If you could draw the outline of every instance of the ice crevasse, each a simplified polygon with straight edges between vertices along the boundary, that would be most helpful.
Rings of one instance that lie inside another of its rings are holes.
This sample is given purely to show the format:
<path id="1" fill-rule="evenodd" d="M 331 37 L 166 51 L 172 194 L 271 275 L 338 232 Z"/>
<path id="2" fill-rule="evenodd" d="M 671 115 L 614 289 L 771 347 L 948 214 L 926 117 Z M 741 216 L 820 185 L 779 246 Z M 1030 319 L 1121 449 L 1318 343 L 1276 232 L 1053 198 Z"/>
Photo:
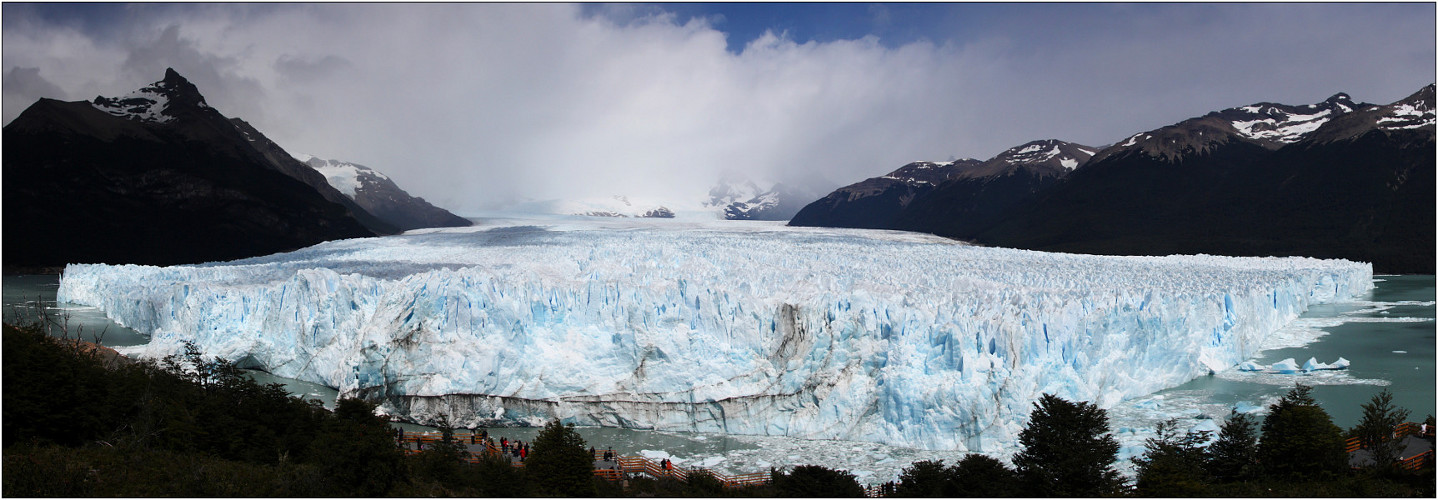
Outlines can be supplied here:
<path id="1" fill-rule="evenodd" d="M 870 441 L 919 448 L 995 452 L 1011 446 L 1040 393 L 1108 406 L 1238 365 L 1263 347 L 1266 337 L 1315 303 L 1346 299 L 1371 289 L 1371 265 L 1339 260 L 1200 256 L 1124 257 L 1059 254 L 977 247 L 929 236 L 896 232 L 745 226 L 734 229 L 659 225 L 615 228 L 484 227 L 332 242 L 269 257 L 191 266 L 70 265 L 63 272 L 59 300 L 98 307 L 117 322 L 152 335 L 151 343 L 131 349 L 136 356 L 161 356 L 178 351 L 181 341 L 192 341 L 206 354 L 384 402 L 389 412 L 428 424 L 441 415 L 460 425 L 535 423 L 555 417 L 581 425 Z"/>

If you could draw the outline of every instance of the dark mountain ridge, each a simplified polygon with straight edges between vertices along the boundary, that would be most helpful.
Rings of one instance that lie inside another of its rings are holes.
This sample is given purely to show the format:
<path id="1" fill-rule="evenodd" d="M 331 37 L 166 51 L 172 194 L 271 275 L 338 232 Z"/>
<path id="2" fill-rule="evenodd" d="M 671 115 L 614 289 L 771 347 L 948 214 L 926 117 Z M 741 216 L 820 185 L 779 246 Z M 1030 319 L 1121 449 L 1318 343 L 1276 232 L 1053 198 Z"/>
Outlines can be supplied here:
<path id="1" fill-rule="evenodd" d="M 973 159 L 963 159 L 949 162 L 914 162 L 903 166 L 884 176 L 871 178 L 838 189 L 821 199 L 813 202 L 798 211 L 790 220 L 789 226 L 845 227 L 875 229 L 892 229 L 894 219 L 910 202 L 933 189 L 940 183 L 956 175 L 965 168 L 976 166 L 983 162 Z"/>
<path id="2" fill-rule="evenodd" d="M 1123 255 L 1211 254 L 1245 256 L 1302 256 L 1370 261 L 1380 273 L 1433 273 L 1435 212 L 1433 84 L 1404 99 L 1388 105 L 1357 103 L 1341 92 L 1320 103 L 1302 106 L 1262 103 L 1219 111 L 1133 136 L 1101 150 L 1066 175 L 1053 175 L 1047 183 L 1036 169 L 978 173 L 967 179 L 957 177 L 905 204 L 897 217 L 868 227 L 920 231 L 990 245 L 1046 251 Z M 823 221 L 822 225 L 853 227 L 845 221 Z"/>
<path id="3" fill-rule="evenodd" d="M 225 260 L 286 251 L 334 239 L 374 236 L 385 226 L 366 227 L 361 218 L 374 222 L 372 216 L 327 199 L 312 186 L 283 171 L 251 143 L 229 120 L 207 104 L 194 86 L 170 68 L 162 80 L 123 97 L 74 102 L 41 99 L 4 127 L 4 256 L 6 269 L 55 267 L 78 262 L 128 263 L 163 265 Z"/>

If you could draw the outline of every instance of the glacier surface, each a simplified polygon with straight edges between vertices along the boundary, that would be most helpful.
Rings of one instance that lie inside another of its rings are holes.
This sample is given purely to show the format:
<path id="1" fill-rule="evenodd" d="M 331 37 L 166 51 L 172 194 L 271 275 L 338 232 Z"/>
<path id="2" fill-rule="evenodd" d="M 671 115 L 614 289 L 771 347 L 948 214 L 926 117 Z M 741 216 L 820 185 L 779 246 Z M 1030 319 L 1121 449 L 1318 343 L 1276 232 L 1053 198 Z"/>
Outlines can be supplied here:
<path id="1" fill-rule="evenodd" d="M 384 402 L 388 411 L 424 424 L 442 416 L 461 425 L 532 424 L 555 416 L 580 425 L 866 441 L 916 448 L 1000 452 L 1011 447 L 1041 392 L 1107 407 L 1234 366 L 1265 347 L 1270 336 L 1313 304 L 1351 298 L 1372 288 L 1371 265 L 1338 260 L 1201 256 L 1123 257 L 1062 254 L 978 247 L 916 233 L 791 227 L 770 223 L 733 222 L 542 220 L 412 232 L 397 236 L 336 241 L 284 254 L 195 266 L 69 265 L 57 293 L 61 301 L 96 306 L 117 322 L 153 336 L 127 353 L 156 357 L 179 351 L 181 341 L 192 341 L 206 354 Z"/>

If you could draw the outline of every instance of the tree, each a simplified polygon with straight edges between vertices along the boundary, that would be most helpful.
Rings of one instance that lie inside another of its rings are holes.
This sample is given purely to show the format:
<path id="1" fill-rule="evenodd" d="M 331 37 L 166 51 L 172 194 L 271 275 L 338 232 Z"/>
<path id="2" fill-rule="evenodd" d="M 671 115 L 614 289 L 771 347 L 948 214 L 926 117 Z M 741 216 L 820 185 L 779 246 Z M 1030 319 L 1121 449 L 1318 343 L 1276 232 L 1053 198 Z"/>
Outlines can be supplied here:
<path id="1" fill-rule="evenodd" d="M 534 486 L 542 496 L 561 496 L 574 497 L 595 495 L 593 480 L 593 458 L 588 451 L 586 443 L 571 424 L 563 426 L 557 419 L 549 422 L 537 435 L 533 442 L 525 466 Z"/>
<path id="2" fill-rule="evenodd" d="M 958 491 L 953 482 L 951 471 L 944 466 L 943 460 L 935 461 L 921 461 L 913 463 L 902 471 L 895 492 L 895 496 L 906 497 L 953 497 L 958 496 Z"/>
<path id="3" fill-rule="evenodd" d="M 342 496 L 384 496 L 395 483 L 404 479 L 403 457 L 385 419 L 374 414 L 375 405 L 358 399 L 344 398 L 337 401 L 333 417 L 324 421 L 319 434 L 311 444 L 310 457 L 317 461 L 320 476 L 327 480 L 331 494 Z"/>
<path id="4" fill-rule="evenodd" d="M 1295 388 L 1271 406 L 1269 414 L 1263 421 L 1261 437 L 1257 451 L 1260 464 L 1266 473 L 1281 478 L 1323 478 L 1343 473 L 1347 468 L 1347 455 L 1341 430 L 1333 424 L 1331 418 L 1310 395 L 1311 387 L 1298 384 Z"/>
<path id="5" fill-rule="evenodd" d="M 772 482 L 777 496 L 786 497 L 865 497 L 865 492 L 853 475 L 846 471 L 835 470 L 815 465 L 802 465 L 796 467 L 788 474 L 776 471 L 771 471 Z"/>
<path id="6" fill-rule="evenodd" d="M 956 493 L 952 496 L 965 497 L 995 497 L 1016 496 L 1020 494 L 1020 485 L 1015 471 L 1002 462 L 989 456 L 978 454 L 968 454 L 955 465 L 950 467 L 950 474 Z"/>
<path id="7" fill-rule="evenodd" d="M 1395 466 L 1399 460 L 1403 445 L 1401 440 L 1396 438 L 1394 432 L 1397 427 L 1406 421 L 1409 415 L 1409 410 L 1397 408 L 1392 404 L 1392 393 L 1385 387 L 1381 392 L 1373 397 L 1370 402 L 1362 405 L 1363 416 L 1360 422 L 1353 430 L 1353 435 L 1359 438 L 1362 448 L 1370 452 L 1373 462 L 1372 467 L 1381 470 L 1389 469 Z"/>
<path id="8" fill-rule="evenodd" d="M 1221 482 L 1230 482 L 1246 480 L 1254 477 L 1257 472 L 1257 437 L 1254 419 L 1250 415 L 1239 413 L 1235 410 L 1230 415 L 1229 419 L 1221 426 L 1218 438 L 1208 449 L 1208 458 L 1205 468 L 1214 479 Z"/>
<path id="9" fill-rule="evenodd" d="M 1136 492 L 1143 496 L 1166 497 L 1201 496 L 1209 479 L 1203 468 L 1205 460 L 1205 450 L 1201 445 L 1210 439 L 1210 431 L 1187 432 L 1180 436 L 1177 431 L 1177 419 L 1171 419 L 1157 425 L 1157 436 L 1146 440 L 1144 454 L 1132 459 L 1136 467 Z"/>
<path id="10" fill-rule="evenodd" d="M 1034 496 L 1094 496 L 1115 495 L 1122 492 L 1124 480 L 1113 467 L 1119 447 L 1117 440 L 1109 433 L 1106 412 L 1088 402 L 1072 403 L 1054 395 L 1044 394 L 1034 405 L 1029 424 L 1019 433 L 1020 450 L 1013 459 L 1017 475 Z"/>

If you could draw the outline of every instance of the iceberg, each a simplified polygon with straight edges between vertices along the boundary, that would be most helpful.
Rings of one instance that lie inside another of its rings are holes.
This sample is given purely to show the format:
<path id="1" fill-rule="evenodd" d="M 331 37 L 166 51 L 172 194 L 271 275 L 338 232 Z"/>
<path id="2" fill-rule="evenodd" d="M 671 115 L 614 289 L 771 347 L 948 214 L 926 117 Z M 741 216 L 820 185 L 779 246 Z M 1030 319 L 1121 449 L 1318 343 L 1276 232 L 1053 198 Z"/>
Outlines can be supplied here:
<path id="1" fill-rule="evenodd" d="M 538 223 L 418 231 L 396 236 L 335 241 L 287 253 L 230 262 L 168 267 L 74 264 L 64 269 L 58 300 L 97 307 L 116 322 L 151 335 L 151 342 L 126 351 L 142 357 L 164 357 L 192 341 L 203 353 L 384 403 L 388 413 L 422 424 L 445 418 L 460 425 L 526 425 L 554 418 L 580 425 L 878 442 L 911 448 L 1000 452 L 1013 445 L 1039 394 L 1048 393 L 1109 408 L 1215 371 L 1230 369 L 1264 348 L 1267 337 L 1314 304 L 1350 298 L 1371 289 L 1371 265 L 1340 260 L 1195 256 L 1133 257 L 1074 255 L 979 247 L 917 233 L 672 220 Z"/>
<path id="2" fill-rule="evenodd" d="M 1296 362 L 1293 358 L 1287 358 L 1271 365 L 1270 369 L 1279 373 L 1288 374 L 1298 374 L 1299 368 Z"/>
<path id="3" fill-rule="evenodd" d="M 1322 363 L 1311 357 L 1308 361 L 1305 362 L 1302 368 L 1305 372 L 1320 370 L 1343 370 L 1349 368 L 1349 361 L 1341 357 L 1332 364 Z"/>

